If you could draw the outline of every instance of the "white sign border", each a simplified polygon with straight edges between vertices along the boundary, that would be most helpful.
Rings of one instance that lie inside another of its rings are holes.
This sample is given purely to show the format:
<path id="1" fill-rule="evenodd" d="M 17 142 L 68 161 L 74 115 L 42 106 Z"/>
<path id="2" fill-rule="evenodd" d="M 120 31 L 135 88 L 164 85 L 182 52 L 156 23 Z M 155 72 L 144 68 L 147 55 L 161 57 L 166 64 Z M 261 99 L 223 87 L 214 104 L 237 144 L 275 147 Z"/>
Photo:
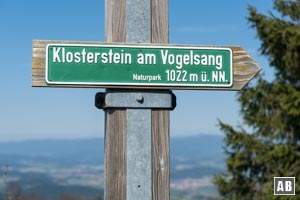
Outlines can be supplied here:
<path id="1" fill-rule="evenodd" d="M 229 88 L 233 86 L 233 54 L 232 49 L 225 47 L 219 47 L 191 46 L 159 45 L 160 46 L 154 45 L 148 45 L 150 46 L 143 45 L 139 45 L 129 44 L 125 45 L 107 44 L 79 44 L 73 43 L 75 44 L 53 43 L 49 43 L 46 45 L 45 76 L 45 80 L 48 85 L 83 85 L 102 86 L 100 87 L 109 86 L 134 86 L 143 87 L 141 86 L 148 87 L 176 87 L 180 88 L 191 87 L 198 87 L 225 88 Z M 189 49 L 206 50 L 225 50 L 230 52 L 230 82 L 227 84 L 184 84 L 172 83 L 168 84 L 164 83 L 123 83 L 101 82 L 72 82 L 50 81 L 48 78 L 48 50 L 50 46 L 63 46 L 94 47 L 98 47 L 127 48 L 137 48 L 160 49 L 184 49 L 191 50 Z"/>

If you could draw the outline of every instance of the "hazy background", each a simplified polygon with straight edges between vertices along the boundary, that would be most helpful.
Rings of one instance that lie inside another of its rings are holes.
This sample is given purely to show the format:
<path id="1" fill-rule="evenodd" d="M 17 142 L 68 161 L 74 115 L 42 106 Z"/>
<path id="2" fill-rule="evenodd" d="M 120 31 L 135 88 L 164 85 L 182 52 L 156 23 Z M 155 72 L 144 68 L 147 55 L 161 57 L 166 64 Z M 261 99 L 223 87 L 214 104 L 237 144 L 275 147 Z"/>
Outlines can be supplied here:
<path id="1" fill-rule="evenodd" d="M 102 137 L 104 130 L 104 112 L 94 107 L 94 95 L 102 89 L 75 89 L 31 88 L 31 67 L 32 39 L 91 41 L 104 41 L 104 11 L 104 0 L 84 0 L 63 1 L 59 0 L 45 1 L 30 0 L 26 1 L 16 0 L 0 0 L 0 7 L 0 136 L 0 140 L 5 141 L 31 139 L 66 138 L 72 139 L 79 138 Z M 170 44 L 217 45 L 233 45 L 242 46 L 263 68 L 263 72 L 268 78 L 271 74 L 266 59 L 258 54 L 259 42 L 255 37 L 255 32 L 249 28 L 246 18 L 248 5 L 253 5 L 261 12 L 266 12 L 270 9 L 272 4 L 271 0 L 236 0 L 224 1 L 220 0 L 200 1 L 189 0 L 183 1 L 169 1 Z M 216 125 L 218 118 L 230 124 L 238 124 L 240 120 L 239 115 L 239 106 L 235 99 L 236 92 L 208 91 L 174 91 L 177 97 L 177 108 L 171 112 L 171 136 L 184 136 L 200 134 L 221 134 Z"/>
<path id="2" fill-rule="evenodd" d="M 104 121 L 104 112 L 94 106 L 94 95 L 104 89 L 79 89 L 31 88 L 31 72 L 32 40 L 104 41 L 104 29 L 105 17 L 104 0 L 75 0 L 71 1 L 53 0 L 49 1 L 27 0 L 0 0 L 0 137 L 0 164 L 1 170 L 0 197 L 12 189 L 18 188 L 26 194 L 32 193 L 41 195 L 42 199 L 56 199 L 62 193 L 71 193 L 77 195 L 89 195 L 90 199 L 94 199 L 102 195 L 103 191 Z M 243 124 L 239 114 L 239 105 L 235 98 L 237 92 L 221 91 L 178 91 L 173 91 L 177 97 L 177 108 L 171 112 L 171 195 L 172 199 L 206 199 L 217 195 L 217 191 L 212 182 L 213 175 L 224 170 L 224 155 L 222 147 L 223 134 L 219 130 L 217 126 L 218 119 L 233 125 Z M 250 28 L 246 18 L 248 16 L 247 7 L 252 4 L 261 12 L 265 13 L 272 8 L 272 0 L 211 0 L 203 1 L 189 0 L 181 1 L 169 0 L 169 36 L 170 44 L 205 45 L 217 45 L 222 46 L 231 45 L 242 46 L 263 68 L 262 72 L 267 79 L 271 79 L 272 72 L 268 65 L 267 59 L 258 53 L 260 43 L 255 36 L 255 31 Z"/>

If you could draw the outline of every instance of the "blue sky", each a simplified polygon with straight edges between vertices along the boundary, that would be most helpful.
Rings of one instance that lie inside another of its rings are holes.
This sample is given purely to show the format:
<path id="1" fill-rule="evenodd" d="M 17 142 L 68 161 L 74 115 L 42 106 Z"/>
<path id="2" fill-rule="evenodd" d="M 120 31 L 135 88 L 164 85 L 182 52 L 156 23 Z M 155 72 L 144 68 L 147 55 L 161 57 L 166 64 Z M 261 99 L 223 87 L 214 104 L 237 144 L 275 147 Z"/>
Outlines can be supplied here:
<path id="1" fill-rule="evenodd" d="M 11 140 L 56 138 L 74 138 L 103 136 L 104 130 L 104 111 L 94 108 L 94 95 L 103 89 L 75 89 L 31 88 L 31 67 L 32 39 L 84 41 L 104 41 L 104 29 L 105 17 L 104 0 L 75 0 L 71 1 L 61 0 L 42 1 L 34 0 L 23 1 L 19 0 L 0 0 L 0 95 L 0 141 Z M 263 68 L 263 72 L 267 78 L 272 79 L 272 71 L 268 65 L 267 58 L 258 54 L 260 43 L 246 19 L 248 14 L 247 10 L 248 4 L 257 7 L 258 11 L 265 13 L 272 8 L 272 0 L 211 0 L 203 1 L 189 0 L 181 1 L 169 0 L 170 43 L 175 44 L 202 45 L 233 45 L 242 46 Z M 236 99 L 236 92 L 214 91 L 173 91 L 177 97 L 177 108 L 171 112 L 171 136 L 185 136 L 203 133 L 210 134 L 222 134 L 217 127 L 217 119 L 235 125 L 242 122 L 239 112 L 239 105 Z"/>

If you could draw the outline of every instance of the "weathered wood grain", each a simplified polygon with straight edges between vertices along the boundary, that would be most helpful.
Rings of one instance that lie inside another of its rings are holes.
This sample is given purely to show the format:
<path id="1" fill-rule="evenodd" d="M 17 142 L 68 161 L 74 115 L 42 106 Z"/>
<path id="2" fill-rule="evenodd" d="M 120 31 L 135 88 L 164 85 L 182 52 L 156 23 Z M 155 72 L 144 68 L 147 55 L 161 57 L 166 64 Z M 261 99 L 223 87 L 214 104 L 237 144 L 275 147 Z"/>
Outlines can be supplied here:
<path id="1" fill-rule="evenodd" d="M 152 110 L 152 200 L 170 200 L 170 110 Z M 169 4 L 168 0 L 152 0 L 151 3 L 151 35 L 151 39 L 152 43 L 169 44 L 169 14 L 168 10 Z"/>
<path id="2" fill-rule="evenodd" d="M 125 42 L 126 40 L 126 0 L 105 0 L 105 20 L 106 32 L 105 36 L 106 38 L 106 42 Z"/>
<path id="3" fill-rule="evenodd" d="M 105 200 L 126 200 L 126 168 L 127 164 L 126 153 L 126 128 L 127 130 L 126 123 L 127 125 L 126 116 L 126 110 L 120 109 L 109 109 L 105 111 L 106 120 L 105 121 L 106 125 L 105 136 L 105 190 Z M 105 10 L 106 42 L 125 42 L 126 38 L 126 0 L 105 0 Z"/>
<path id="4" fill-rule="evenodd" d="M 105 174 L 104 172 L 105 180 L 105 188 L 104 192 L 105 200 L 126 200 L 126 109 L 107 109 L 105 113 L 106 118 L 105 131 Z"/>
<path id="5" fill-rule="evenodd" d="M 169 18 L 168 20 L 169 15 L 168 4 L 168 0 L 152 0 L 151 3 L 151 38 L 152 36 L 151 41 L 153 43 L 168 44 L 169 42 Z"/>
<path id="6" fill-rule="evenodd" d="M 170 139 L 170 111 L 166 110 L 152 110 L 152 200 L 169 200 L 170 198 Z"/>
<path id="7" fill-rule="evenodd" d="M 130 86 L 132 87 L 124 86 L 114 86 L 80 85 L 82 86 L 76 85 L 47 85 L 45 82 L 45 63 L 46 45 L 49 43 L 76 44 L 105 44 L 100 42 L 90 42 L 58 41 L 38 40 L 34 40 L 32 46 L 32 86 L 39 87 L 72 87 L 105 88 L 132 88 L 159 89 L 178 89 L 205 90 L 240 90 L 262 69 L 242 47 L 234 46 L 226 46 L 232 49 L 233 53 L 233 87 L 229 88 L 197 87 L 184 87 L 186 88 L 178 87 L 146 87 Z M 168 31 L 162 31 L 156 28 L 152 28 L 157 32 L 152 34 L 153 37 L 152 40 L 158 43 L 161 38 L 163 44 L 167 42 L 166 35 Z M 153 44 L 142 44 L 145 45 L 155 45 Z M 179 46 L 177 45 L 168 45 L 171 46 Z M 117 38 L 122 36 L 114 36 Z"/>

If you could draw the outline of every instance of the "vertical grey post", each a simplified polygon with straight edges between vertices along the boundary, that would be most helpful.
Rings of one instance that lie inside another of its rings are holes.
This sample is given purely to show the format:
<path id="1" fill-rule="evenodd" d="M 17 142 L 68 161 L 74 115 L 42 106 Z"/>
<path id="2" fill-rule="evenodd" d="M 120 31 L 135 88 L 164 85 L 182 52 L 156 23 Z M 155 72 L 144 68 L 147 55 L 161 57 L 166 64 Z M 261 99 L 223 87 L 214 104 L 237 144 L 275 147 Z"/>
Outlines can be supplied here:
<path id="1" fill-rule="evenodd" d="M 127 200 L 152 200 L 151 195 L 151 144 L 151 109 L 149 108 L 147 109 L 127 109 Z"/>
<path id="2" fill-rule="evenodd" d="M 127 0 L 126 3 L 126 42 L 140 43 L 150 43 L 151 41 L 151 4 L 150 0 Z"/>
<path id="3" fill-rule="evenodd" d="M 96 96 L 96 101 L 97 107 L 104 109 L 106 118 L 105 127 L 105 200 L 169 200 L 169 110 L 174 109 L 173 102 L 174 96 L 170 91 L 128 90 L 120 90 L 110 89 L 105 92 Z M 168 43 L 168 0 L 106 0 L 106 42 L 113 42 L 146 43 L 152 42 L 157 43 Z"/>
<path id="4" fill-rule="evenodd" d="M 146 109 L 128 109 L 127 112 L 127 200 L 152 200 L 151 181 L 151 161 L 152 157 L 151 150 L 151 108 Z M 126 42 L 135 43 L 147 43 L 151 42 L 151 15 L 150 0 L 126 0 Z M 144 97 L 142 95 L 138 98 L 142 101 Z"/>

